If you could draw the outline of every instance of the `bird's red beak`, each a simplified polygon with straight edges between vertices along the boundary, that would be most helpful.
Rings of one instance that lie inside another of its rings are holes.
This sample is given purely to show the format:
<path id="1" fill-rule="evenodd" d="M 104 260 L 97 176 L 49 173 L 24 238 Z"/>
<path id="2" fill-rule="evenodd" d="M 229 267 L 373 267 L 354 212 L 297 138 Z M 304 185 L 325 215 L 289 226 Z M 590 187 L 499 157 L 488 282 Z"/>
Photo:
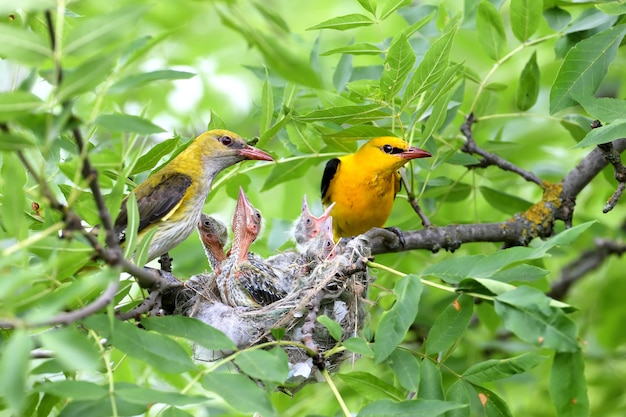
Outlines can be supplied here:
<path id="1" fill-rule="evenodd" d="M 250 160 L 255 160 L 274 161 L 273 157 L 267 153 L 257 148 L 247 145 L 245 147 L 239 150 L 239 154 Z"/>
<path id="2" fill-rule="evenodd" d="M 415 147 L 409 147 L 408 149 L 400 154 L 401 158 L 407 160 L 415 159 L 420 158 L 431 157 L 432 155 L 428 151 Z"/>
<path id="3" fill-rule="evenodd" d="M 235 211 L 239 213 L 243 216 L 253 212 L 254 208 L 247 197 L 241 186 L 239 189 L 239 194 L 237 202 Z"/>

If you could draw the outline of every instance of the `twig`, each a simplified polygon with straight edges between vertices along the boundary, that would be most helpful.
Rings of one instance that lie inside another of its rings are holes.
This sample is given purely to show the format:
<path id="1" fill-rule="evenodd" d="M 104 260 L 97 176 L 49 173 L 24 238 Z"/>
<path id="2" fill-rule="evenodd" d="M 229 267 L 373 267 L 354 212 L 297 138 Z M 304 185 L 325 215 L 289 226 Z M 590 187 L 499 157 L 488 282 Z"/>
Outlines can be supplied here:
<path id="1" fill-rule="evenodd" d="M 412 188 L 410 188 L 407 180 L 403 172 L 401 172 L 401 180 L 403 185 L 407 191 L 408 201 L 413 209 L 420 218 L 424 227 L 428 227 L 432 225 L 431 221 L 429 219 L 423 211 L 416 198 L 412 191 Z"/>
<path id="2" fill-rule="evenodd" d="M 162 254 L 158 261 L 161 267 L 161 270 L 167 272 L 172 272 L 172 260 L 174 260 L 170 257 L 168 252 L 167 252 L 163 254 Z"/>
<path id="3" fill-rule="evenodd" d="M 119 288 L 119 280 L 115 280 L 109 284 L 103 293 L 91 303 L 84 307 L 70 312 L 63 312 L 47 320 L 32 323 L 5 321 L 0 322 L 0 328 L 10 329 L 20 326 L 39 327 L 43 326 L 66 325 L 79 321 L 97 312 L 111 303 Z"/>
<path id="4" fill-rule="evenodd" d="M 514 164 L 495 154 L 487 152 L 478 146 L 474 140 L 471 128 L 473 124 L 477 121 L 473 113 L 470 113 L 467 117 L 465 122 L 461 127 L 461 131 L 466 139 L 465 143 L 461 149 L 464 153 L 480 155 L 483 158 L 480 163 L 473 166 L 484 168 L 491 165 L 497 166 L 503 170 L 512 172 L 517 174 L 527 181 L 542 185 L 542 180 L 533 173 L 522 169 Z"/>
<path id="5" fill-rule="evenodd" d="M 558 300 L 563 300 L 573 285 L 587 274 L 601 266 L 607 257 L 611 255 L 616 255 L 620 256 L 626 252 L 626 244 L 607 239 L 596 239 L 595 243 L 596 248 L 584 252 L 575 260 L 563 268 L 560 279 L 554 283 L 547 295 L 552 298 Z"/>
<path id="6" fill-rule="evenodd" d="M 600 144 L 596 145 L 602 152 L 607 161 L 614 167 L 614 177 L 618 182 L 618 187 L 603 209 L 603 213 L 607 213 L 613 209 L 621 197 L 626 187 L 626 168 L 622 162 L 620 153 L 615 150 L 612 142 Z M 593 130 L 602 126 L 599 120 L 596 120 L 590 124 Z"/>
<path id="7" fill-rule="evenodd" d="M 115 315 L 118 319 L 123 321 L 128 320 L 132 318 L 138 319 L 141 315 L 146 313 L 152 309 L 160 295 L 159 291 L 152 291 L 149 296 L 145 299 L 136 307 L 126 312 L 116 311 Z"/>

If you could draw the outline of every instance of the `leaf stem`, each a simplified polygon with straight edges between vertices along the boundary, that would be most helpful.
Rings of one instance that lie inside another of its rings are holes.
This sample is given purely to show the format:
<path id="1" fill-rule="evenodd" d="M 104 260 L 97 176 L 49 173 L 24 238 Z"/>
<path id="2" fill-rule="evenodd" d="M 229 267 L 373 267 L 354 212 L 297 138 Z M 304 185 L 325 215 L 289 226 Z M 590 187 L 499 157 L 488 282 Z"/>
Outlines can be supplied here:
<path id="1" fill-rule="evenodd" d="M 326 368 L 324 368 L 321 373 L 328 384 L 335 397 L 339 403 L 345 417 L 352 417 L 352 415 L 340 394 L 336 387 Z"/>

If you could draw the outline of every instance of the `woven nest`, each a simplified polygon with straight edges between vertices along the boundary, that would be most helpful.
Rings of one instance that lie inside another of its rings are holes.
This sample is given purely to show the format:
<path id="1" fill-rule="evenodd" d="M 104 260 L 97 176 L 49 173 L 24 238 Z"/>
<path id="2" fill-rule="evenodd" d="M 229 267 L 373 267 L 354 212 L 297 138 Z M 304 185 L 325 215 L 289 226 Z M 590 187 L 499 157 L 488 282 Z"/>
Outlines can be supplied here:
<path id="1" fill-rule="evenodd" d="M 340 254 L 329 260 L 312 262 L 308 269 L 309 273 L 298 277 L 298 285 L 285 297 L 269 305 L 257 308 L 245 307 L 233 307 L 222 303 L 215 281 L 215 274 L 201 274 L 193 276 L 185 284 L 185 290 L 179 296 L 178 313 L 197 318 L 226 334 L 240 350 L 262 343 L 275 340 L 271 329 L 285 329 L 283 340 L 305 345 L 307 349 L 295 346 L 282 346 L 289 358 L 289 375 L 286 386 L 296 388 L 316 380 L 315 368 L 336 369 L 349 355 L 344 351 L 327 357 L 323 354 L 333 348 L 339 342 L 332 338 L 328 329 L 317 321 L 318 316 L 326 315 L 342 327 L 341 341 L 354 336 L 361 330 L 366 318 L 366 300 L 370 278 L 364 262 L 371 256 L 369 241 L 362 235 L 350 240 L 339 249 Z M 224 351 L 210 351 L 195 344 L 193 351 L 195 360 L 213 361 L 231 353 Z"/>

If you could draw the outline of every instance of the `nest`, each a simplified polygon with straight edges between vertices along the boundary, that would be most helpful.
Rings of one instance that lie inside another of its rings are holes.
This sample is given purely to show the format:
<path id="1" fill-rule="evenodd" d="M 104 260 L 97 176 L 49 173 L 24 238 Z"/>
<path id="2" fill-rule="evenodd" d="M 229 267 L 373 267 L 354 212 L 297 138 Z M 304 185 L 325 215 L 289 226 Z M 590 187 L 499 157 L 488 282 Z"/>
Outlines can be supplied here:
<path id="1" fill-rule="evenodd" d="M 193 276 L 185 284 L 185 289 L 179 296 L 178 313 L 197 318 L 226 334 L 240 350 L 262 343 L 275 340 L 272 329 L 284 329 L 283 341 L 292 341 L 307 347 L 282 346 L 289 358 L 289 375 L 286 386 L 296 388 L 316 380 L 315 368 L 334 370 L 350 355 L 344 351 L 327 356 L 325 354 L 340 342 L 354 336 L 361 330 L 366 318 L 367 295 L 370 278 L 365 263 L 371 255 L 369 241 L 363 234 L 341 246 L 338 255 L 329 260 L 322 260 L 311 262 L 298 279 L 298 285 L 283 298 L 269 305 L 257 308 L 245 307 L 233 307 L 222 303 L 215 281 L 215 274 L 201 274 Z M 224 351 L 210 351 L 195 344 L 193 351 L 195 360 L 212 361 L 233 353 Z M 339 324 L 342 330 L 340 341 L 333 339 L 328 329 L 316 319 L 323 314 Z"/>

